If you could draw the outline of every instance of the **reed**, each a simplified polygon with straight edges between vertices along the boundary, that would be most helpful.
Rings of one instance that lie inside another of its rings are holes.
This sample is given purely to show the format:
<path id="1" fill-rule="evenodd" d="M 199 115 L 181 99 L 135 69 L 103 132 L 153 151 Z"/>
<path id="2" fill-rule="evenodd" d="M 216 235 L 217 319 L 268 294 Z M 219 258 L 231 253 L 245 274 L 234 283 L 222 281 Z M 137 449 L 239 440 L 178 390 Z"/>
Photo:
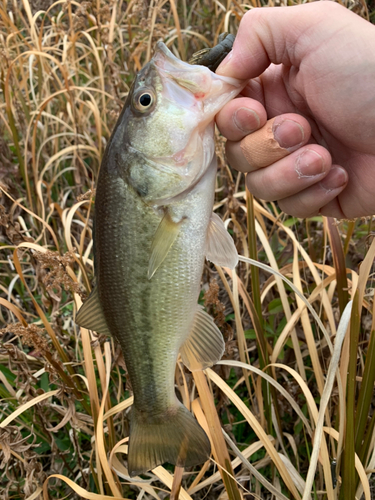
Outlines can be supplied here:
<path id="1" fill-rule="evenodd" d="M 214 454 L 208 462 L 189 471 L 161 466 L 141 477 L 129 478 L 126 464 L 129 427 L 128 415 L 133 399 L 122 354 L 116 342 L 75 325 L 75 313 L 90 292 L 93 278 L 92 225 L 96 181 L 102 155 L 136 72 L 150 59 L 155 42 L 162 39 L 174 53 L 186 59 L 199 49 L 214 44 L 222 31 L 236 32 L 241 17 L 248 9 L 265 4 L 274 6 L 272 1 L 154 1 L 37 1 L 4 1 L 0 6 L 0 329 L 0 497 L 31 500 L 52 498 L 121 499 L 238 499 L 243 498 L 344 500 L 370 499 L 371 472 L 375 469 L 374 437 L 375 325 L 373 286 L 374 241 L 370 241 L 372 219 L 340 224 L 316 216 L 303 223 L 280 212 L 275 204 L 252 198 L 245 190 L 243 176 L 229 169 L 225 159 L 223 139 L 218 135 L 217 148 L 219 159 L 215 209 L 228 223 L 240 254 L 244 256 L 235 272 L 207 264 L 204 272 L 202 302 L 223 332 L 227 352 L 217 366 L 193 376 L 180 363 L 176 371 L 176 388 L 186 406 L 190 407 L 213 443 Z M 347 6 L 365 18 L 374 18 L 365 4 L 346 1 Z"/>

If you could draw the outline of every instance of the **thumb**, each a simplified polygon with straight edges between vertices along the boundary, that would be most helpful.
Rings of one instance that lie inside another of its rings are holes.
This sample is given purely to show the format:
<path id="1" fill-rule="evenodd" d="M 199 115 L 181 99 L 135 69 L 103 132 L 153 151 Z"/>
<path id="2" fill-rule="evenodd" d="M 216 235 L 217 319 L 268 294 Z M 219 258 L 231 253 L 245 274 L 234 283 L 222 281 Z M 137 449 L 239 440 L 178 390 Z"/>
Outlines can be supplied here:
<path id="1" fill-rule="evenodd" d="M 367 26 L 369 23 L 349 11 L 335 2 L 324 1 L 289 7 L 265 8 L 255 8 L 246 13 L 242 19 L 239 28 L 232 50 L 219 67 L 216 72 L 221 75 L 242 79 L 254 78 L 260 75 L 271 63 L 299 67 L 303 59 L 310 53 L 316 52 L 322 46 L 330 42 L 338 34 L 339 38 L 344 37 L 346 42 L 349 33 L 340 31 L 347 27 L 350 31 L 353 21 Z"/>

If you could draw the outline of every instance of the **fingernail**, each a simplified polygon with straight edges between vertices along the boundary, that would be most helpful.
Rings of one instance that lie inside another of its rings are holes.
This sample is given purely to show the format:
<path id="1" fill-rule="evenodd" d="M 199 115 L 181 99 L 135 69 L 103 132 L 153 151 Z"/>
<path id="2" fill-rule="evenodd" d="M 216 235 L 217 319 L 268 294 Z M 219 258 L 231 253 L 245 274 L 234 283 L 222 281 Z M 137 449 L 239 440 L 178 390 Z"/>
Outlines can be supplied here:
<path id="1" fill-rule="evenodd" d="M 304 140 L 304 131 L 302 126 L 298 123 L 294 121 L 289 119 L 285 119 L 279 123 L 274 122 L 273 127 L 273 131 L 274 137 L 281 147 L 288 150 L 292 151 L 302 144 Z"/>
<path id="2" fill-rule="evenodd" d="M 242 107 L 237 109 L 233 117 L 233 120 L 237 128 L 247 134 L 251 133 L 258 129 L 260 125 L 260 119 L 256 112 L 248 108 Z"/>
<path id="3" fill-rule="evenodd" d="M 233 54 L 233 50 L 229 52 L 229 53 L 223 60 L 220 64 L 215 73 L 218 74 L 222 74 L 221 72 L 230 61 L 232 58 Z"/>
<path id="4" fill-rule="evenodd" d="M 297 173 L 299 178 L 306 177 L 311 177 L 322 174 L 324 171 L 324 164 L 322 156 L 313 150 L 305 149 L 297 158 L 295 162 L 295 170 Z"/>
<path id="5" fill-rule="evenodd" d="M 320 185 L 327 193 L 335 189 L 337 189 L 345 185 L 348 179 L 348 175 L 346 171 L 342 168 L 334 166 L 330 170 L 326 177 L 320 182 Z"/>

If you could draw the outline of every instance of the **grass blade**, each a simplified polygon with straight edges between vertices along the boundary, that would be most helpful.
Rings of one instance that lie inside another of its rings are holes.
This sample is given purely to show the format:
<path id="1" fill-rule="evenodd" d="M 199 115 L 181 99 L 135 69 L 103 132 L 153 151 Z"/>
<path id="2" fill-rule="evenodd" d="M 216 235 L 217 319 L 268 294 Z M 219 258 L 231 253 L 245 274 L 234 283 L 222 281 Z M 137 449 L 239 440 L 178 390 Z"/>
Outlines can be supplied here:
<path id="1" fill-rule="evenodd" d="M 234 474 L 232 468 L 226 444 L 222 433 L 221 426 L 216 410 L 213 398 L 203 371 L 195 371 L 193 374 L 200 397 L 201 404 L 208 423 L 210 433 L 211 441 L 213 445 L 213 452 L 216 460 L 220 466 L 220 471 L 228 496 L 229 500 L 241 500 L 241 496 L 236 483 L 232 478 Z"/>
<path id="2" fill-rule="evenodd" d="M 300 500 L 300 496 L 285 466 L 279 457 L 276 450 L 272 444 L 269 438 L 257 420 L 243 402 L 231 388 L 211 369 L 207 369 L 206 372 L 209 377 L 231 400 L 237 407 L 262 442 L 263 444 L 277 468 L 283 480 L 295 499 Z"/>
<path id="3" fill-rule="evenodd" d="M 360 320 L 358 302 L 359 293 L 358 289 L 354 297 L 350 323 L 350 352 L 348 372 L 347 385 L 346 410 L 345 437 L 342 464 L 342 483 L 340 491 L 340 500 L 355 500 L 356 483 L 355 460 L 355 397 L 356 385 L 357 363 L 357 354 L 358 340 L 360 325 Z"/>
<path id="4" fill-rule="evenodd" d="M 363 458 L 363 441 L 366 430 L 371 405 L 374 393 L 375 373 L 375 330 L 372 330 L 371 333 L 362 380 L 357 405 L 355 427 L 355 445 L 356 453 Z M 371 436 L 371 429 L 367 430 Z"/>
<path id="5" fill-rule="evenodd" d="M 342 246 L 340 234 L 333 218 L 329 217 L 327 219 L 328 233 L 330 240 L 334 264 L 336 270 L 337 288 L 340 311 L 342 314 L 349 300 L 345 261 L 344 251 Z"/>
<path id="6" fill-rule="evenodd" d="M 321 447 L 323 436 L 323 426 L 326 409 L 330 399 L 334 381 L 339 363 L 342 346 L 350 319 L 350 315 L 352 311 L 352 303 L 349 303 L 345 309 L 340 321 L 333 352 L 321 400 L 318 419 L 315 432 L 313 450 L 311 456 L 309 470 L 306 479 L 306 487 L 302 500 L 309 500 L 319 455 L 321 451 Z M 333 492 L 332 481 L 330 463 L 325 460 L 323 464 L 326 470 L 325 476 L 328 498 L 334 499 Z M 346 500 L 355 500 L 350 497 L 346 497 Z M 357 305 L 354 303 L 353 308 Z"/>

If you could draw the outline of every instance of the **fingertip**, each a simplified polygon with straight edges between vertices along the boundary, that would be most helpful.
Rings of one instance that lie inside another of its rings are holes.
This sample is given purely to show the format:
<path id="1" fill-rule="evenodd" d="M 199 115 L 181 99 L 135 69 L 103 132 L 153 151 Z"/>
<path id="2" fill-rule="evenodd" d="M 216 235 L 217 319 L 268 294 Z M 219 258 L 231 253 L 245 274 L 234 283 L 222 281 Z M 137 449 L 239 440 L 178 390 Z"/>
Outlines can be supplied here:
<path id="1" fill-rule="evenodd" d="M 258 114 L 252 109 L 243 106 L 236 109 L 233 116 L 233 123 L 236 129 L 241 133 L 241 132 L 246 135 L 252 133 L 260 128 L 260 118 Z"/>
<path id="2" fill-rule="evenodd" d="M 343 190 L 347 184 L 349 179 L 347 171 L 342 167 L 338 165 L 332 165 L 331 169 L 327 175 L 320 183 L 320 187 L 325 191 L 329 193 L 334 190 Z"/>
<path id="3" fill-rule="evenodd" d="M 332 165 L 332 159 L 329 151 L 322 146 L 315 144 L 310 144 L 297 151 L 294 155 L 296 155 L 294 165 L 294 169 L 297 175 L 298 179 L 309 178 L 313 177 L 316 178 L 320 175 L 323 174 L 327 175 Z"/>
<path id="4" fill-rule="evenodd" d="M 271 119 L 259 130 L 245 137 L 241 142 L 241 149 L 252 170 L 266 167 L 287 156 L 308 142 L 311 132 L 311 128 L 308 122 L 304 117 L 294 114 L 284 114 Z"/>
<path id="5" fill-rule="evenodd" d="M 238 141 L 247 135 L 261 128 L 266 122 L 266 112 L 264 108 L 259 102 L 249 98 L 241 97 L 231 101 L 220 111 L 216 117 L 216 123 L 221 133 L 230 141 Z"/>
<path id="6" fill-rule="evenodd" d="M 310 217 L 317 214 L 339 218 L 345 218 L 343 207 L 339 204 L 339 197 L 346 187 L 348 180 L 348 173 L 340 166 L 333 164 L 328 173 L 323 180 L 315 184 L 292 196 L 279 200 L 279 206 L 285 213 L 302 218 Z"/>
<path id="7" fill-rule="evenodd" d="M 310 136 L 311 132 L 311 128 L 307 120 L 302 117 L 284 115 L 274 120 L 272 129 L 274 138 L 281 148 L 288 150 L 288 152 L 293 152 L 306 142 Z"/>
<path id="8" fill-rule="evenodd" d="M 233 51 L 232 49 L 226 57 L 225 57 L 216 70 L 216 74 L 223 76 L 230 76 L 232 72 L 231 64 L 230 64 L 233 57 Z"/>

